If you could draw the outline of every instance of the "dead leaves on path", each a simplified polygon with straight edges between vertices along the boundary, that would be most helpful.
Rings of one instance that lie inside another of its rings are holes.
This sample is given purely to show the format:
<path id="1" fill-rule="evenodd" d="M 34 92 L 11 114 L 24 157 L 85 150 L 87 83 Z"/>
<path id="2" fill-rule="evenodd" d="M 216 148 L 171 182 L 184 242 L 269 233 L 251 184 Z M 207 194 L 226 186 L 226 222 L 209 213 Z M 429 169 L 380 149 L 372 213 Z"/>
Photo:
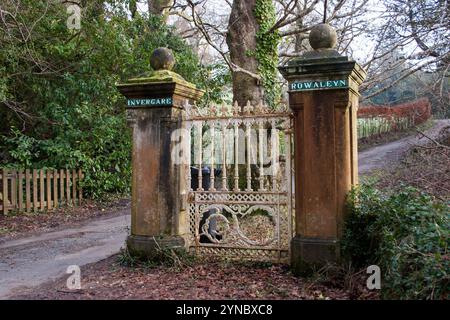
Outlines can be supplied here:
<path id="1" fill-rule="evenodd" d="M 49 299 L 190 299 L 237 299 L 241 300 L 250 299 L 324 299 L 377 298 L 376 294 L 363 289 L 356 293 L 330 284 L 324 285 L 312 280 L 294 277 L 289 271 L 288 267 L 284 265 L 259 266 L 254 264 L 242 264 L 219 262 L 199 262 L 182 269 L 169 268 L 162 266 L 149 269 L 143 268 L 131 268 L 118 265 L 116 256 L 105 260 L 82 269 L 81 276 L 82 289 L 76 292 L 70 293 L 65 286 L 65 278 L 61 278 L 59 281 L 36 288 L 18 298 Z M 365 283 L 365 279 L 361 279 L 361 288 Z"/>
<path id="2" fill-rule="evenodd" d="M 37 232 L 46 231 L 61 227 L 70 227 L 77 223 L 85 221 L 94 218 L 117 214 L 121 211 L 125 210 L 129 207 L 130 199 L 122 199 L 106 203 L 102 203 L 86 200 L 84 204 L 80 207 L 74 207 L 60 208 L 54 211 L 46 212 L 42 212 L 20 213 L 5 215 L 0 214 L 0 237 L 22 237 Z"/>

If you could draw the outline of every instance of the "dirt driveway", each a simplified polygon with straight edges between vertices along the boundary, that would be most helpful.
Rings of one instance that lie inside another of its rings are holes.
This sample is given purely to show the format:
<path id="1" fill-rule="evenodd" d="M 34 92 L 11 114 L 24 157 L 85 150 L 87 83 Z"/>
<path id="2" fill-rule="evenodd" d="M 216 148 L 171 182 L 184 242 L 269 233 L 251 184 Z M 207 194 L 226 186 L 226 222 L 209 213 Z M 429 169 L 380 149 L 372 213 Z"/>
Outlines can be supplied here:
<path id="1" fill-rule="evenodd" d="M 0 299 L 4 299 L 20 291 L 23 286 L 35 286 L 47 281 L 55 279 L 65 274 L 68 266 L 73 265 L 81 266 L 104 259 L 118 252 L 120 247 L 124 245 L 130 223 L 129 210 L 125 210 L 121 215 L 111 218 L 96 219 L 85 223 L 78 227 L 44 233 L 40 235 L 5 242 L 0 245 Z"/>
<path id="2" fill-rule="evenodd" d="M 399 160 L 404 153 L 413 145 L 422 145 L 431 141 L 424 137 L 418 133 L 418 134 L 372 148 L 359 153 L 359 174 L 366 174 L 375 169 L 380 169 Z M 434 139 L 437 138 L 441 130 L 445 127 L 450 126 L 450 119 L 445 119 L 443 120 L 436 120 L 431 128 L 424 132 L 427 136 Z"/>

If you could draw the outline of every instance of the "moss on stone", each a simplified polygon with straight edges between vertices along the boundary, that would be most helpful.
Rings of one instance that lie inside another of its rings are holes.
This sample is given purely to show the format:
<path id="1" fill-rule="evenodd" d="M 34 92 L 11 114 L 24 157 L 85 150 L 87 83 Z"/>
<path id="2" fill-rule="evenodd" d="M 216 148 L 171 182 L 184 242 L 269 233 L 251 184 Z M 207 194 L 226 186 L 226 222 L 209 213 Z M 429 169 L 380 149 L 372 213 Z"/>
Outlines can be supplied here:
<path id="1" fill-rule="evenodd" d="M 149 77 L 134 78 L 130 79 L 125 83 L 118 85 L 120 86 L 133 85 L 137 84 L 158 83 L 164 83 L 173 82 L 187 86 L 195 89 L 196 87 L 195 85 L 187 81 L 181 76 L 173 71 L 165 70 L 157 70 L 152 73 Z"/>

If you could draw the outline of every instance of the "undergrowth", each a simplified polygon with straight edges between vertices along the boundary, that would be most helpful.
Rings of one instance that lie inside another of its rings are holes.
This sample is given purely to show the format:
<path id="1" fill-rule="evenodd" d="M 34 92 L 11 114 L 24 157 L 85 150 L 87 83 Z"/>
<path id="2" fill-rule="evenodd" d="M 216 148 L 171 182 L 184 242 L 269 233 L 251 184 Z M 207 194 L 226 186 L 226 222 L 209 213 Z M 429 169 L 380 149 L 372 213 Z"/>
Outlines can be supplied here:
<path id="1" fill-rule="evenodd" d="M 448 204 L 437 200 L 429 195 L 411 187 L 404 187 L 391 194 L 382 192 L 370 184 L 365 184 L 353 190 L 349 197 L 349 216 L 346 222 L 343 240 L 343 252 L 348 259 L 356 268 L 377 265 L 381 268 L 382 276 L 382 282 L 381 293 L 383 298 L 394 299 L 449 299 L 450 257 L 447 249 L 450 241 L 450 212 Z"/>

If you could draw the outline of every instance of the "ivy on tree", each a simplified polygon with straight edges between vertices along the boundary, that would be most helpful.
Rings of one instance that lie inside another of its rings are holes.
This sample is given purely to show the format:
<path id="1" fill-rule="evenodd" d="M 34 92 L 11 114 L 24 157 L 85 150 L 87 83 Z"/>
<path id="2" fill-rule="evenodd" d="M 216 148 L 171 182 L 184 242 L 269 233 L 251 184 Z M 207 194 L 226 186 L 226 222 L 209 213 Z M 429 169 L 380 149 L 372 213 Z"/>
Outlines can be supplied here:
<path id="1" fill-rule="evenodd" d="M 276 12 L 272 0 L 256 0 L 255 12 L 254 13 L 259 25 L 259 29 L 256 34 L 257 44 L 254 54 L 259 63 L 258 70 L 262 79 L 262 84 L 265 90 L 265 97 L 266 101 L 271 107 L 275 107 L 279 101 L 281 96 L 281 88 L 277 78 L 278 52 L 278 45 L 281 39 L 281 38 L 277 30 L 270 30 L 276 22 Z"/>

